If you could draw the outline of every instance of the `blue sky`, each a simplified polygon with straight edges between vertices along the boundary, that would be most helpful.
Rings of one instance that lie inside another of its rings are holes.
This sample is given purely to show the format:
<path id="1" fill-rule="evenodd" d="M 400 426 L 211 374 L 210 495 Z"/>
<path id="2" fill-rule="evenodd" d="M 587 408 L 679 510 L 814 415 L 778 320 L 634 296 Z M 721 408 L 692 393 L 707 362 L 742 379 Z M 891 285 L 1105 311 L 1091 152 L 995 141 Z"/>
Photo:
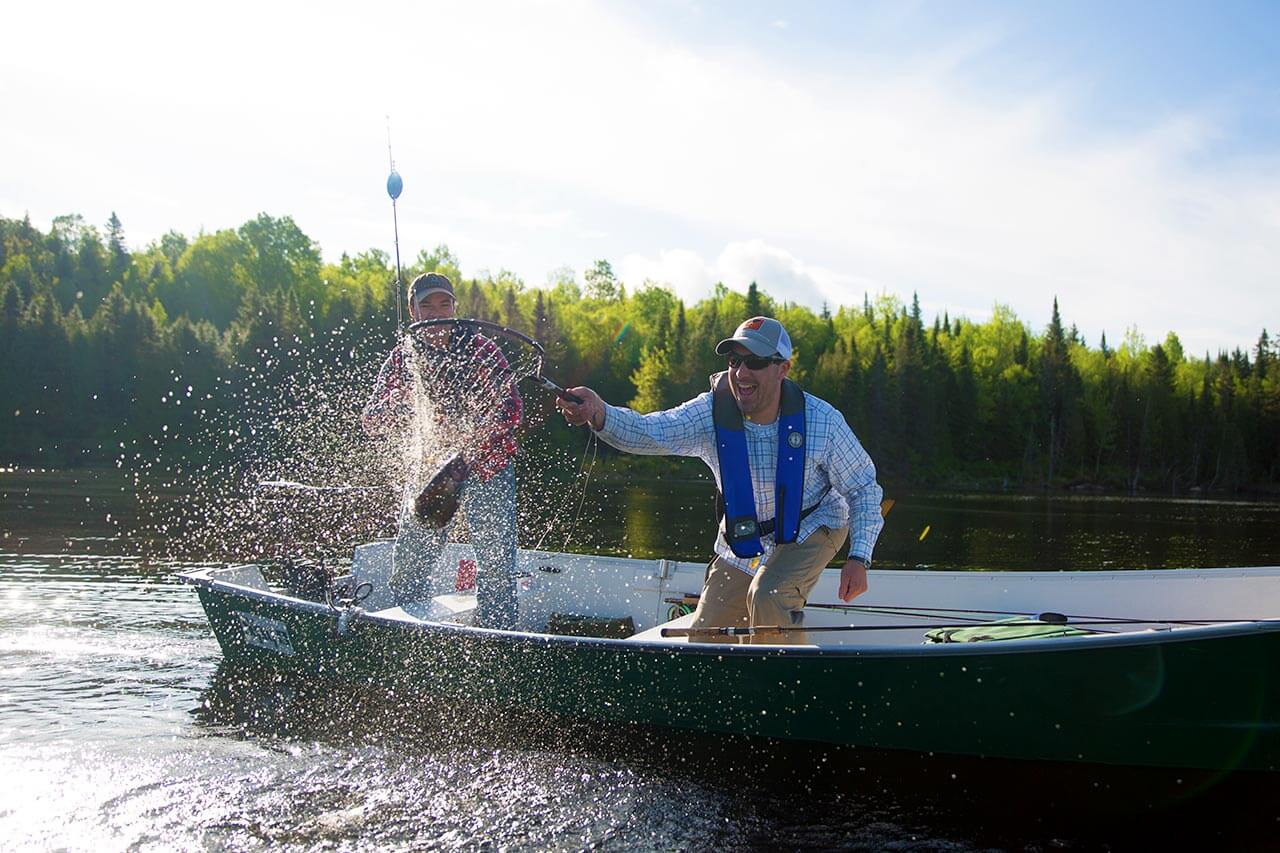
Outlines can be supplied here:
<path id="1" fill-rule="evenodd" d="M 236 226 L 261 211 L 294 217 L 331 258 L 372 247 L 391 249 L 384 120 L 390 113 L 405 192 L 400 201 L 402 250 L 408 255 L 446 241 L 469 275 L 509 268 L 536 286 L 560 266 L 581 272 L 596 258 L 608 258 L 630 286 L 655 280 L 694 300 L 719 280 L 739 290 L 754 278 L 776 296 L 812 304 L 860 304 L 863 292 L 919 296 L 926 311 L 984 319 L 998 301 L 1042 329 L 1055 296 L 1092 344 L 1135 327 L 1152 342 L 1175 330 L 1190 352 L 1252 346 L 1261 328 L 1280 329 L 1280 11 L 1278 3 L 768 3 L 764 2 L 251 4 L 234 1 L 198 9 L 144 1 L 111 8 L 89 3 L 29 4 L 8 14 L 19 37 L 0 56 L 7 120 L 0 142 L 0 214 L 47 222 L 72 211 L 100 224 L 115 209 L 136 247 L 172 228 L 188 233 Z"/>

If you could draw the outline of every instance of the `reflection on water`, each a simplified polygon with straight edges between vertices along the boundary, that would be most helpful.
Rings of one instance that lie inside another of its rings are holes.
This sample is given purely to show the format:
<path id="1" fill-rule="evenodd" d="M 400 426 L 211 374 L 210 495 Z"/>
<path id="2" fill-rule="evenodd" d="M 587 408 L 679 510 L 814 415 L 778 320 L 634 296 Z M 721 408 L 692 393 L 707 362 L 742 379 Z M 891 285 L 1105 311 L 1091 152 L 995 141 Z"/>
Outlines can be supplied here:
<path id="1" fill-rule="evenodd" d="M 878 568 L 914 568 L 1039 571 L 1280 565 L 1280 505 L 1274 502 L 1186 500 L 1097 496 L 1049 496 L 927 493 L 899 496 L 888 517 L 874 556 Z M 604 552 L 700 561 L 708 557 L 715 532 L 710 483 L 658 482 L 639 487 L 602 489 L 603 500 L 615 511 L 603 513 L 597 528 L 595 547 Z"/>
<path id="2" fill-rule="evenodd" d="M 1280 502 L 1044 495 L 922 493 L 897 495 L 875 553 L 877 567 L 994 570 L 1073 570 L 1280 565 Z M 563 492 L 549 496 L 523 483 L 520 492 L 531 504 L 522 508 L 523 545 L 530 546 L 543 539 L 547 549 L 701 561 L 707 559 L 715 536 L 711 481 L 655 481 L 643 484 L 591 481 L 580 519 L 578 487 L 573 481 L 558 487 Z M 148 554 L 166 553 L 168 543 L 141 542 L 121 532 L 136 530 L 137 501 L 114 473 L 79 472 L 68 474 L 0 474 L 0 549 L 20 553 L 136 555 L 144 544 Z M 262 534 L 245 535 L 238 558 L 250 559 Z M 237 530 L 224 530 L 218 549 L 235 553 Z M 291 522 L 325 528 L 323 513 Z M 254 527 L 270 526 L 258 513 Z M 187 496 L 175 494 L 170 499 L 176 506 Z M 164 514 L 161 500 L 151 510 Z"/>
<path id="3" fill-rule="evenodd" d="M 677 849 L 792 847 L 929 850 L 1186 846 L 1266 847 L 1279 817 L 1274 781 L 1235 777 L 1221 782 L 1166 774 L 1100 774 L 1090 769 L 881 754 L 612 727 L 605 731 L 554 719 L 484 714 L 345 685 L 320 688 L 225 668 L 194 593 L 171 579 L 175 566 L 140 559 L 140 543 L 118 537 L 105 515 L 130 511 L 117 491 L 68 478 L 23 482 L 0 476 L 0 846 L 24 848 L 191 849 L 454 847 Z M 987 568 L 1277 564 L 1278 507 L 1264 504 L 931 495 L 903 498 L 890 516 L 880 564 Z M 591 544 L 630 553 L 702 559 L 710 542 L 706 487 L 661 484 L 645 490 L 608 487 L 591 529 Z"/>

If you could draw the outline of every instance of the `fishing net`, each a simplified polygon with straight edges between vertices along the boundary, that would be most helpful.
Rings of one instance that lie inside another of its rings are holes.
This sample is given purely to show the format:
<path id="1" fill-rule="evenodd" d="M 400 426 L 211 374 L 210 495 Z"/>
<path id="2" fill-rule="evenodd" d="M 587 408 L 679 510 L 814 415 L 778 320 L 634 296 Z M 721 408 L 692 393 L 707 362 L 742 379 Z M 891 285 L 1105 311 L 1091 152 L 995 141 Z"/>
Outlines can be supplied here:
<path id="1" fill-rule="evenodd" d="M 395 423 L 400 443 L 400 462 L 404 471 L 413 473 L 411 484 L 423 487 L 440 469 L 459 456 L 471 466 L 499 467 L 515 453 L 513 432 L 523 418 L 525 405 L 519 385 L 522 379 L 542 376 L 543 347 L 517 332 L 482 321 L 449 319 L 425 321 L 412 325 L 379 377 L 379 392 L 386 396 L 372 405 L 372 418 L 381 423 Z"/>

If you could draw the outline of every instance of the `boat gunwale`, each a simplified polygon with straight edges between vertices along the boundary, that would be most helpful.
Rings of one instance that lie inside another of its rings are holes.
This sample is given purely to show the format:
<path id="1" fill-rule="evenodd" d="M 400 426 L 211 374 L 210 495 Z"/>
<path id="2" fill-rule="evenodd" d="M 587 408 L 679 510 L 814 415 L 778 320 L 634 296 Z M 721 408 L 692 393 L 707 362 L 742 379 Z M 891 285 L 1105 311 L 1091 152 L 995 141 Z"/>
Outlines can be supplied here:
<path id="1" fill-rule="evenodd" d="M 758 658 L 885 658 L 984 657 L 990 655 L 1072 653 L 1089 650 L 1158 645 L 1255 636 L 1280 632 L 1280 619 L 1263 619 L 1205 624 L 1063 637 L 1015 639 L 976 643 L 922 643 L 918 645 L 846 644 L 835 646 L 760 644 L 700 643 L 567 636 L 533 631 L 514 631 L 423 620 L 407 621 L 352 607 L 349 628 L 364 622 L 398 630 L 431 635 L 456 635 L 514 644 L 618 650 L 671 655 L 707 655 Z M 254 565 L 244 564 L 227 567 L 206 567 L 178 574 L 183 582 L 215 592 L 336 619 L 343 611 L 324 604 L 270 590 L 263 590 L 211 577 L 214 572 Z"/>

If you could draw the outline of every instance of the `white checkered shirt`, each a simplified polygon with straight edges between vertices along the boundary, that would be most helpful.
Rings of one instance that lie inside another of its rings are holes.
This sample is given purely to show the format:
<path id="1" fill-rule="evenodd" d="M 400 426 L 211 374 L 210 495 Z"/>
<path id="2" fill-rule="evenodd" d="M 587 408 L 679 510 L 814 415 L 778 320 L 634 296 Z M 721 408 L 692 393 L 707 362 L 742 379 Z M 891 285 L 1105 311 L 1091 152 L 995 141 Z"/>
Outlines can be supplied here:
<path id="1" fill-rule="evenodd" d="M 806 443 L 803 508 L 808 508 L 821 499 L 820 507 L 800 521 L 797 541 L 803 541 L 822 525 L 835 530 L 850 527 L 850 554 L 869 562 L 883 522 L 879 508 L 883 492 L 876 481 L 874 464 L 845 421 L 841 413 L 825 401 L 805 393 Z M 693 456 L 699 458 L 709 467 L 720 489 L 720 477 L 712 412 L 712 394 L 708 391 L 673 409 L 642 415 L 627 408 L 608 406 L 603 428 L 598 433 L 603 440 L 621 450 L 637 454 Z M 775 481 L 778 447 L 778 423 L 759 425 L 743 420 L 757 519 L 764 521 L 775 517 Z M 760 538 L 766 552 L 757 559 L 734 556 L 721 530 L 715 542 L 715 554 L 749 574 L 766 561 L 775 546 L 773 534 Z"/>

